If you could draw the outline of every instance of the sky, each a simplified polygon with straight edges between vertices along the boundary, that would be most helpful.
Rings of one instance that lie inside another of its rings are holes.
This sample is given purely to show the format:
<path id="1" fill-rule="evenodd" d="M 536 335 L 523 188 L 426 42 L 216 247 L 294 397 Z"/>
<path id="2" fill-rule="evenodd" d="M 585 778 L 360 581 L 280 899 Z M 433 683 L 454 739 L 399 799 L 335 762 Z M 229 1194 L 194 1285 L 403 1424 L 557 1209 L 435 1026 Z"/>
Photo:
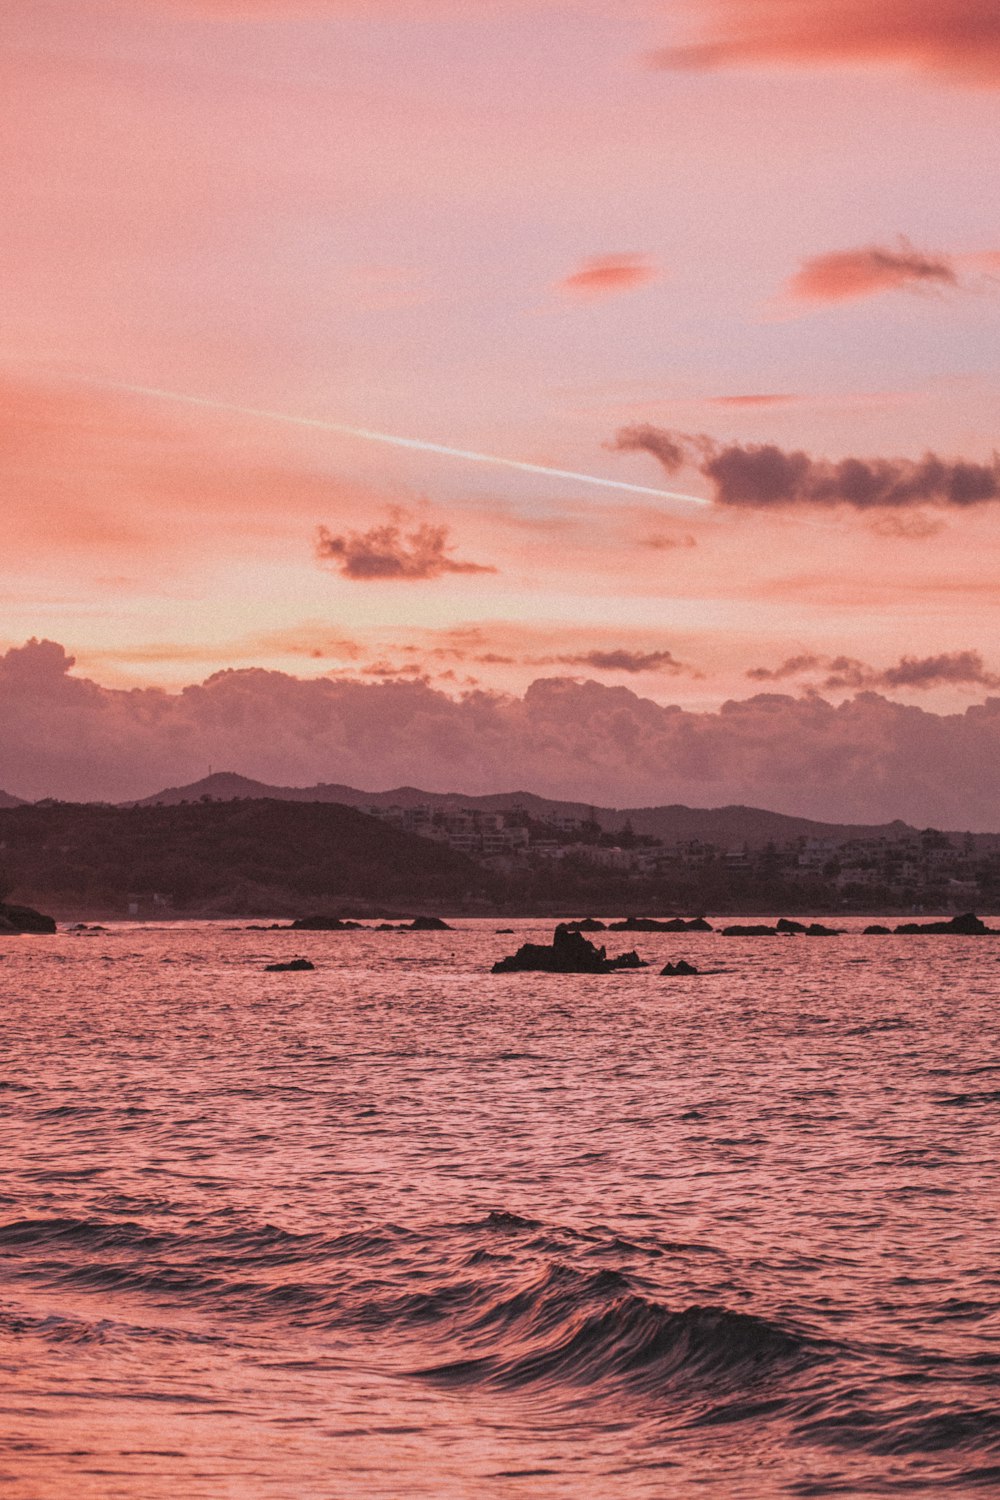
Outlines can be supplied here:
<path id="1" fill-rule="evenodd" d="M 747 801 L 795 813 L 1000 829 L 1000 458 L 1000 223 L 992 181 L 1000 121 L 1000 11 L 989 0 L 331 0 L 7 0 L 0 18 L 3 321 L 0 325 L 0 788 L 17 795 L 126 798 L 226 768 L 292 785 L 325 780 L 481 792 L 515 787 L 620 805 Z"/>

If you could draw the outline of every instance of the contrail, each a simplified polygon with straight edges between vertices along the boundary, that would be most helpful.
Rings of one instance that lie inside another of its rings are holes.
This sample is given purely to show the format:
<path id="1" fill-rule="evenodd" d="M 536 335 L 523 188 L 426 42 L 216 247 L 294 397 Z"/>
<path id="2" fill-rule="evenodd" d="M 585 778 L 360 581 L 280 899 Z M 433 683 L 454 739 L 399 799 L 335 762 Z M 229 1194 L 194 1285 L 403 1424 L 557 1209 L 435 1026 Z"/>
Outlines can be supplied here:
<path id="1" fill-rule="evenodd" d="M 137 395 L 272 421 L 284 422 L 402 448 L 427 452 L 464 461 L 508 468 L 523 472 L 567 480 L 587 485 L 684 502 L 708 507 L 711 502 L 703 497 L 575 472 L 500 456 L 460 449 L 425 440 L 394 435 L 317 418 L 312 418 L 271 410 L 244 406 L 233 403 L 151 387 L 109 381 L 101 383 L 109 388 Z"/>

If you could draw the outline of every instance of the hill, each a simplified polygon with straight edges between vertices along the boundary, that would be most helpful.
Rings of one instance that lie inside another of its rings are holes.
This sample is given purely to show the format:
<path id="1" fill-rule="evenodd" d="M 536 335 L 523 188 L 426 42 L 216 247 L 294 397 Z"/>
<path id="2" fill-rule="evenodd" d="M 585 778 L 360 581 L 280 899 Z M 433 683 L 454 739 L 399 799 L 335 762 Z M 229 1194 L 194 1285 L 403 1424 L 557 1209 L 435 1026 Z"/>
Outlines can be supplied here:
<path id="1" fill-rule="evenodd" d="M 375 909 L 459 906 L 482 890 L 484 875 L 466 856 L 341 805 L 260 799 L 167 806 L 121 808 L 95 804 L 47 803 L 0 809 L 3 882 L 22 899 L 124 912 L 130 897 L 151 898 L 154 893 L 169 899 L 174 912 L 216 910 L 227 913 L 304 913 L 341 910 L 358 901 Z"/>
<path id="2" fill-rule="evenodd" d="M 24 805 L 22 800 L 4 791 L 0 790 L 0 809 L 11 808 Z"/>
<path id="3" fill-rule="evenodd" d="M 340 784 L 321 784 L 305 788 L 272 786 L 224 771 L 187 786 L 169 788 L 143 800 L 136 806 L 177 805 L 211 799 L 223 801 L 244 798 L 319 803 L 337 803 L 358 808 L 427 805 L 433 808 L 460 807 L 500 811 L 519 807 L 539 822 L 565 818 L 594 819 L 605 831 L 614 832 L 629 823 L 635 833 L 650 834 L 668 844 L 698 840 L 724 847 L 764 848 L 769 842 L 782 843 L 799 838 L 832 839 L 838 843 L 858 839 L 897 838 L 915 830 L 899 820 L 881 826 L 826 823 L 738 805 L 712 809 L 692 808 L 682 805 L 617 809 L 545 798 L 523 791 L 473 796 L 455 792 L 435 793 L 408 786 L 381 792 L 368 792 Z"/>

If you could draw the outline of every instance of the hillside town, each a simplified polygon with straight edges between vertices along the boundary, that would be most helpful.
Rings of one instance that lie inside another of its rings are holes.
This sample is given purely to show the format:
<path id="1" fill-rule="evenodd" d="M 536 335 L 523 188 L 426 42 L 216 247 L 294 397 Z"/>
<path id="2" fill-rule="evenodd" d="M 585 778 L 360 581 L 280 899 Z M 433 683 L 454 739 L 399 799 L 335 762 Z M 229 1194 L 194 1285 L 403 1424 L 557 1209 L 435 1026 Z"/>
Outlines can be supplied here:
<path id="1" fill-rule="evenodd" d="M 782 843 L 725 847 L 697 839 L 668 843 L 650 834 L 636 833 L 627 821 L 616 831 L 607 831 L 596 820 L 557 815 L 542 821 L 520 807 L 499 811 L 459 806 L 445 810 L 425 803 L 408 806 L 370 805 L 364 809 L 369 815 L 462 853 L 499 877 L 513 878 L 547 866 L 553 875 L 561 868 L 571 886 L 570 871 L 613 874 L 643 887 L 735 893 L 773 888 L 846 907 L 959 908 L 1000 899 L 1000 850 L 971 835 L 950 835 L 931 828 L 898 836 L 843 839 L 800 836 Z"/>

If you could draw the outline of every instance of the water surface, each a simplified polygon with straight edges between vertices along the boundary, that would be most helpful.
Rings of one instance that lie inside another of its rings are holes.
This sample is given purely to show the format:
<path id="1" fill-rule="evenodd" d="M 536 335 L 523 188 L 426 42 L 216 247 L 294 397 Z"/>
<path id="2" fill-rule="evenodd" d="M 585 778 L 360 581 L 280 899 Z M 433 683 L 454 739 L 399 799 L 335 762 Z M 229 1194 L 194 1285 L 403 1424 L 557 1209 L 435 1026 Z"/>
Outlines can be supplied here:
<path id="1" fill-rule="evenodd" d="M 450 933 L 270 934 L 206 924 L 5 941 L 0 951 L 0 1405 L 0 1483 L 13 1500 L 218 1500 L 425 1497 L 747 1497 L 994 1493 L 1000 1486 L 1000 1280 L 997 1161 L 1000 1156 L 1000 940 L 947 938 L 728 939 L 712 934 L 608 934 L 611 952 L 635 942 L 652 969 L 605 976 L 489 975 L 489 963 L 552 925 L 520 922 L 513 937 L 469 921 Z M 665 980 L 657 969 L 680 956 L 719 973 Z M 316 972 L 266 974 L 264 963 L 304 954 Z"/>

